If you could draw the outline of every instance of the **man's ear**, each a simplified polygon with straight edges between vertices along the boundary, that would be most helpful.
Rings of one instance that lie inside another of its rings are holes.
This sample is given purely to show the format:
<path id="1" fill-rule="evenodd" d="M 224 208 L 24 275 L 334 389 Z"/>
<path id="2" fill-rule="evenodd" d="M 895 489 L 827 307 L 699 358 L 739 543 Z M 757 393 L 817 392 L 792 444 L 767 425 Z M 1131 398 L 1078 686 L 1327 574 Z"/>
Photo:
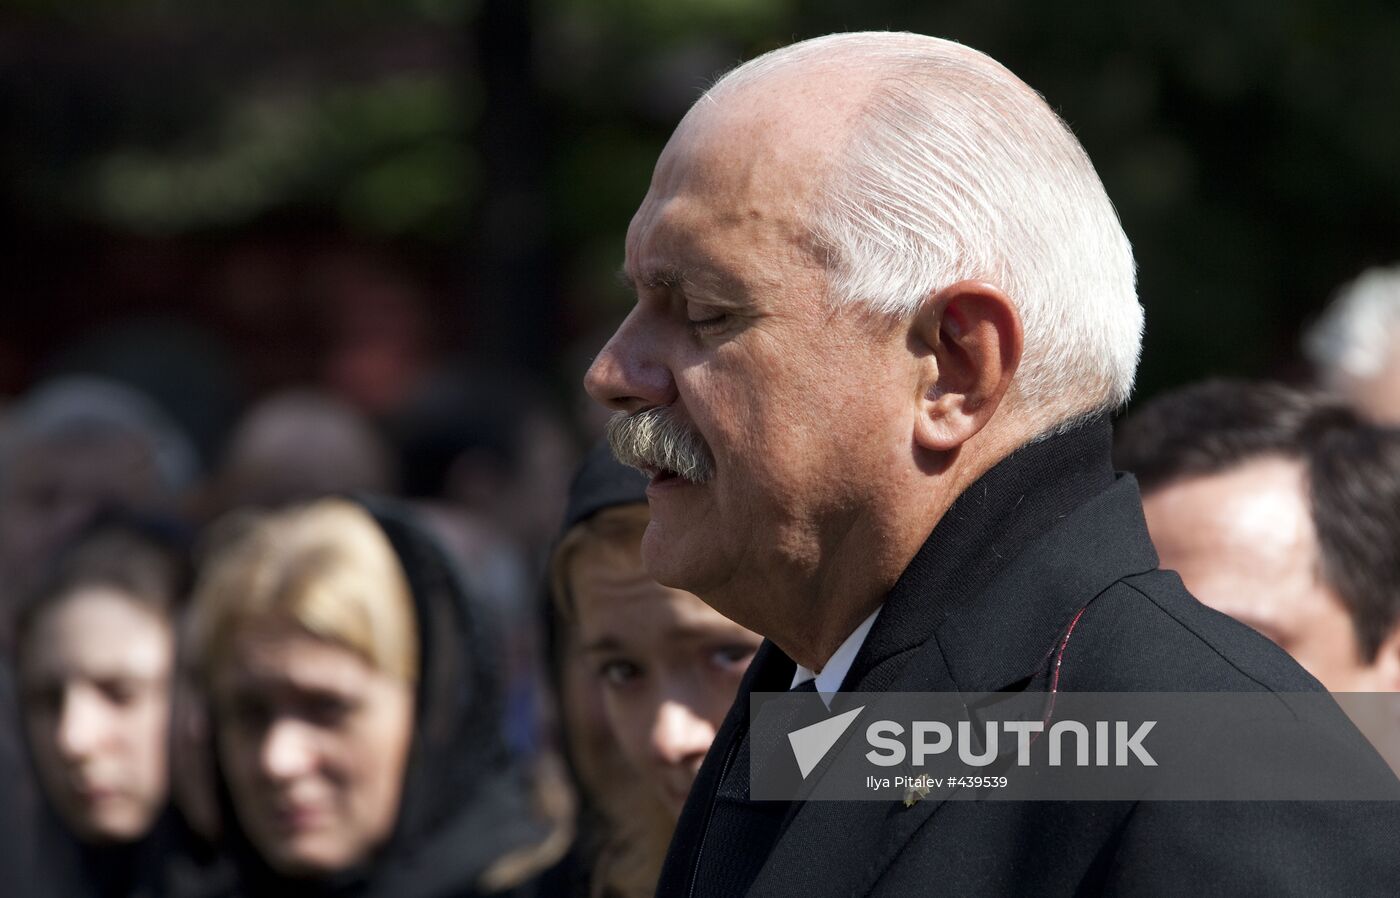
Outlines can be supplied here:
<path id="1" fill-rule="evenodd" d="M 1011 300 L 998 288 L 981 281 L 960 281 L 927 298 L 913 318 L 909 334 L 910 345 L 920 359 L 919 406 L 914 436 L 918 446 L 931 451 L 945 452 L 958 448 L 988 423 L 1008 391 L 1021 358 L 1023 343 L 1022 324 Z"/>

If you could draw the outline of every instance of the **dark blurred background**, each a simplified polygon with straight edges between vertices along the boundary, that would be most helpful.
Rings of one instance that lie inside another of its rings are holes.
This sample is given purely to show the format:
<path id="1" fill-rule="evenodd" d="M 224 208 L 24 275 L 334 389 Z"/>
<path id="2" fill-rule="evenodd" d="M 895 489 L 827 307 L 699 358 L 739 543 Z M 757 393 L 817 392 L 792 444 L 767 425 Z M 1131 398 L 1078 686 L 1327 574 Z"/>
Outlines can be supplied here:
<path id="1" fill-rule="evenodd" d="M 1086 144 L 1136 248 L 1148 328 L 1137 399 L 1207 375 L 1303 377 L 1297 338 L 1338 287 L 1365 269 L 1400 259 L 1400 1 L 1224 0 L 1118 4 L 1037 0 L 553 0 L 69 0 L 0 0 L 0 282 L 0 815 L 25 841 L 0 838 L 0 870 L 25 853 L 42 803 L 19 736 L 20 692 L 11 664 L 23 636 L 19 615 L 108 511 L 135 512 L 197 562 L 219 519 L 360 490 L 405 497 L 459 565 L 478 620 L 500 619 L 504 743 L 536 776 L 537 793 L 568 805 L 561 768 L 548 764 L 560 737 L 549 711 L 542 575 L 557 538 L 571 469 L 603 418 L 580 390 L 582 371 L 632 302 L 616 280 L 626 227 L 666 138 L 697 95 L 733 64 L 798 39 L 838 30 L 905 29 L 952 38 L 992 54 L 1042 92 Z M 179 809 L 205 838 L 218 828 L 197 699 L 185 688 L 175 727 Z M 596 675 L 582 719 L 602 733 Z"/>
<path id="2" fill-rule="evenodd" d="M 444 368 L 467 362 L 496 386 L 522 379 L 574 416 L 582 367 L 629 302 L 614 281 L 626 225 L 664 140 L 697 92 L 733 63 L 795 39 L 835 30 L 894 27 L 947 36 L 991 53 L 1044 93 L 1087 145 L 1136 247 L 1149 326 L 1139 396 L 1209 373 L 1289 375 L 1297 366 L 1296 335 L 1342 281 L 1400 254 L 1400 3 L 1220 0 L 1157 4 L 1048 3 L 1037 0 L 806 2 L 791 0 L 382 0 L 56 2 L 7 0 L 0 12 L 0 200 L 7 227 L 0 261 L 0 396 L 12 398 L 47 376 L 78 371 L 117 376 L 153 394 L 192 434 L 207 464 L 247 402 L 293 384 L 326 388 L 377 419 L 394 412 Z"/>

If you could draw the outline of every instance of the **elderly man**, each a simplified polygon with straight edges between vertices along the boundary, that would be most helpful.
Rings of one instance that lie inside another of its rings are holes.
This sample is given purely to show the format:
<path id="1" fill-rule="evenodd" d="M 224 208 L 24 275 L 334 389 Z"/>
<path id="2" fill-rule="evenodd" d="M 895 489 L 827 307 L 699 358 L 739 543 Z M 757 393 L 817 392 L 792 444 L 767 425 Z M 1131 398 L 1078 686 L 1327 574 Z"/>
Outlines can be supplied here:
<path id="1" fill-rule="evenodd" d="M 1134 473 L 1141 484 L 1146 520 L 1163 567 L 1177 571 L 1190 591 L 1202 601 L 1263 633 L 1285 649 L 1329 690 L 1343 692 L 1400 692 L 1400 431 L 1367 425 L 1345 406 L 1277 384 L 1210 380 L 1163 394 L 1134 412 L 1120 429 L 1114 456 L 1119 466 Z"/>
<path id="2" fill-rule="evenodd" d="M 1267 806 L 964 801 L 771 803 L 747 800 L 749 696 L 814 681 L 819 692 L 1093 690 L 1098 692 L 1310 690 L 1318 688 L 1283 652 L 1191 599 L 1174 575 L 1158 571 L 1132 478 L 1114 478 L 1105 413 L 1123 402 L 1133 383 L 1142 323 L 1129 244 L 1089 160 L 1066 127 L 1035 92 L 990 58 L 950 42 L 906 34 L 849 34 L 816 39 L 773 52 L 729 73 L 691 109 L 665 149 L 627 237 L 626 266 L 638 303 L 587 373 L 588 392 L 617 412 L 609 431 L 616 454 L 652 474 L 643 560 L 658 581 L 695 592 L 727 616 L 766 636 L 686 804 L 658 891 L 663 896 L 1158 893 L 1251 891 L 1263 894 L 1388 891 L 1400 880 L 1400 857 L 1379 833 L 1400 827 L 1399 805 L 1306 806 L 1269 814 Z M 1381 762 L 1350 732 L 1338 762 L 1372 770 Z"/>

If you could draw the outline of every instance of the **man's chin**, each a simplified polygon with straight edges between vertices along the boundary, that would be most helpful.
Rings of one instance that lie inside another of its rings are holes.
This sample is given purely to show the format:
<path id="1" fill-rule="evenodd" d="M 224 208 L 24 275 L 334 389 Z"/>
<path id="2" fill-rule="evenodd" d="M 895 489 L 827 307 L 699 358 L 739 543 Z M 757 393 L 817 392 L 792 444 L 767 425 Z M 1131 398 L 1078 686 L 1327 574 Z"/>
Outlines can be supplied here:
<path id="1" fill-rule="evenodd" d="M 707 579 L 704 575 L 708 560 L 706 549 L 714 550 L 713 541 L 703 539 L 694 524 L 672 517 L 666 509 L 658 509 L 657 504 L 652 504 L 652 517 L 642 538 L 641 555 L 644 568 L 651 577 L 662 585 L 698 594 Z"/>

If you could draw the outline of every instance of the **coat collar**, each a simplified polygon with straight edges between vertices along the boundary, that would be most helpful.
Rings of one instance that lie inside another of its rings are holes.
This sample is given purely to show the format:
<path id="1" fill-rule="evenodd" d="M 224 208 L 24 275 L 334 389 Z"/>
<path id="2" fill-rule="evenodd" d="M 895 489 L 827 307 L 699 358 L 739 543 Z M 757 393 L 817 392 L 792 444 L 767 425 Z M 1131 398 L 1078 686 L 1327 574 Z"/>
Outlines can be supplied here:
<path id="1" fill-rule="evenodd" d="M 888 689 L 903 654 L 926 642 L 943 621 L 986 604 L 979 598 L 1005 568 L 1030 545 L 1083 504 L 1112 485 L 1111 429 L 1106 421 L 1097 420 L 1017 449 L 977 480 L 953 504 L 936 525 L 887 596 L 880 615 L 845 680 L 844 691 L 880 691 Z M 996 613 L 1019 610 L 1025 603 L 1014 603 L 1011 609 L 996 609 Z"/>
<path id="2" fill-rule="evenodd" d="M 843 683 L 843 691 L 887 691 L 909 652 L 927 642 L 941 623 L 967 613 L 1036 615 L 1032 603 L 1010 602 L 1008 608 L 985 609 L 979 598 L 993 580 L 1027 547 L 1086 502 L 1115 484 L 1111 458 L 1112 431 L 1107 421 L 1095 420 L 1069 431 L 1021 447 L 984 474 L 958 498 L 938 522 L 885 599 L 880 614 Z M 768 641 L 755 658 L 747 691 L 778 692 L 788 689 L 796 664 Z"/>
<path id="3" fill-rule="evenodd" d="M 1137 483 L 1131 475 L 1122 474 L 1100 495 L 1091 499 L 999 571 L 996 581 L 976 600 L 953 611 L 935 628 L 936 643 L 960 692 L 984 692 L 1000 690 L 1042 672 L 1066 627 L 1080 610 L 1116 580 L 1156 569 L 1159 562 L 1146 528 Z"/>
<path id="4" fill-rule="evenodd" d="M 1114 477 L 1109 461 L 1110 430 L 1102 423 L 1025 448 L 1000 464 L 962 496 L 940 523 L 887 598 L 884 610 L 846 682 L 843 691 L 938 691 L 966 693 L 998 690 L 1029 678 L 1046 665 L 1059 636 L 1074 614 L 1117 579 L 1156 568 L 1157 558 L 1146 533 L 1136 481 L 1129 475 Z M 832 893 L 863 894 L 917 830 L 940 807 L 945 796 L 933 794 L 905 809 L 899 802 L 807 802 L 795 808 L 788 827 L 750 889 L 750 895 L 789 894 L 819 874 Z M 861 864 L 813 864 L 812 846 L 827 845 L 842 859 L 861 851 Z M 774 649 L 765 658 L 764 684 L 793 667 Z M 879 840 L 861 844 L 860 832 Z"/>

